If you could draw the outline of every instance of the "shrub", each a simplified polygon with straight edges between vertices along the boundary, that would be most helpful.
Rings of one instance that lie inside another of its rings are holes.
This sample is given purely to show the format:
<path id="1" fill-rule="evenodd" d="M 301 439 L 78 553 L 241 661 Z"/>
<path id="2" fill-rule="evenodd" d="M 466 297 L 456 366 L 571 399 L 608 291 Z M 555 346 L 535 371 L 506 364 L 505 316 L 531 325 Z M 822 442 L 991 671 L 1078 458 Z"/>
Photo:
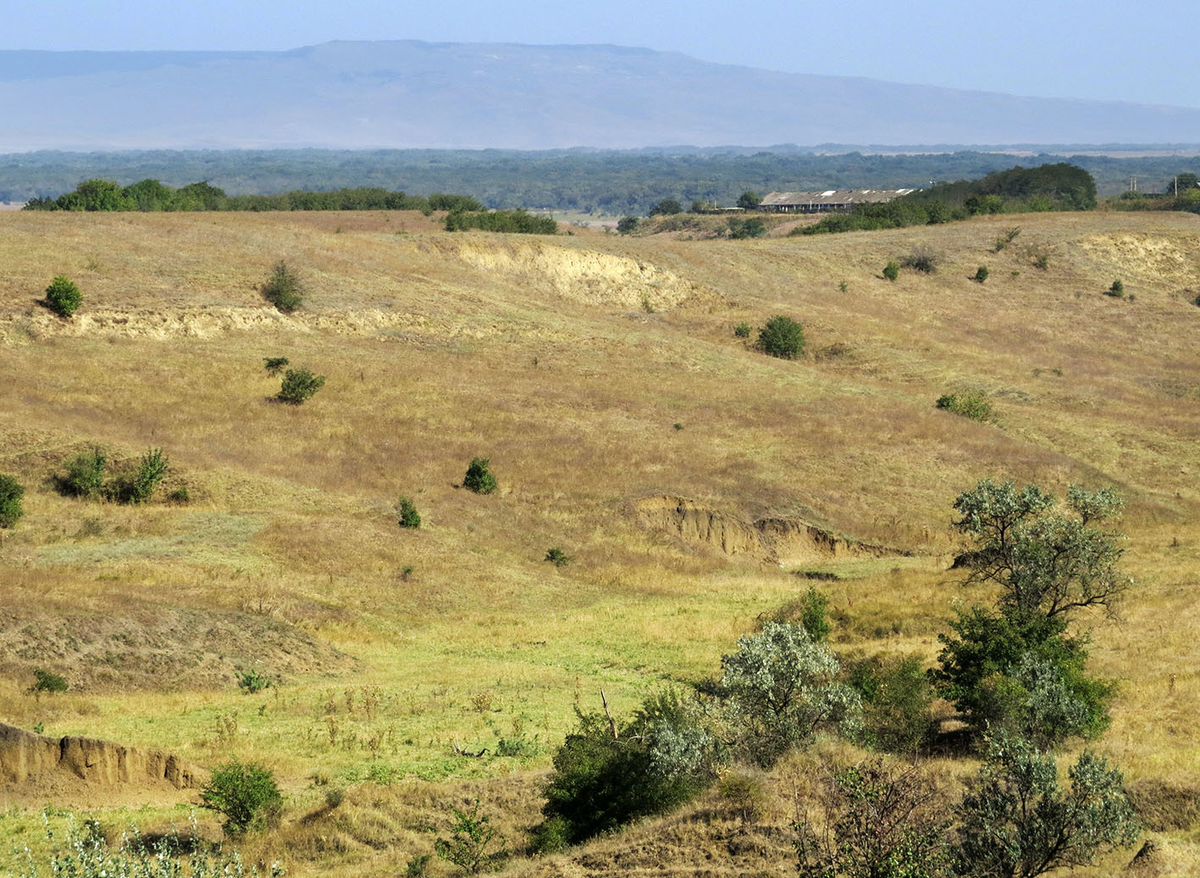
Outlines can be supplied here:
<path id="1" fill-rule="evenodd" d="M 285 367 L 289 365 L 289 360 L 285 357 L 269 357 L 264 359 L 264 366 L 267 373 L 273 376 L 279 374 Z"/>
<path id="2" fill-rule="evenodd" d="M 255 694 L 271 687 L 272 683 L 269 677 L 259 674 L 255 668 L 244 672 L 240 671 L 235 672 L 239 688 L 246 694 Z"/>
<path id="3" fill-rule="evenodd" d="M 397 505 L 398 525 L 404 528 L 417 529 L 421 527 L 422 519 L 412 500 L 406 496 L 402 495 L 398 498 Z"/>
<path id="4" fill-rule="evenodd" d="M 281 260 L 274 265 L 271 274 L 262 287 L 262 295 L 282 313 L 291 313 L 298 309 L 303 303 L 303 289 L 300 279 L 294 270 L 288 267 L 285 261 Z"/>
<path id="5" fill-rule="evenodd" d="M 794 824 L 800 875 L 804 878 L 833 878 L 837 876 L 860 878 L 943 878 L 947 861 L 946 841 L 949 827 L 942 798 L 934 784 L 916 768 L 893 769 L 876 760 L 837 772 L 824 781 L 824 813 L 816 828 L 808 822 Z"/>
<path id="6" fill-rule="evenodd" d="M 863 703 L 863 740 L 870 746 L 889 752 L 909 754 L 919 750 L 929 737 L 932 725 L 931 707 L 934 696 L 932 687 L 920 661 L 916 657 L 898 658 L 876 658 L 847 662 L 847 682 L 858 691 Z"/>
<path id="7" fill-rule="evenodd" d="M 43 878 L 48 875 L 76 878 L 129 878 L 183 878 L 280 878 L 284 872 L 277 862 L 260 872 L 258 866 L 246 865 L 237 852 L 213 851 L 208 845 L 196 844 L 201 834 L 193 818 L 191 831 L 180 834 L 174 830 L 154 839 L 143 837 L 134 827 L 119 850 L 111 848 L 95 821 L 86 821 L 82 827 L 72 821 L 58 850 L 48 856 L 48 870 L 39 868 L 32 856 L 27 856 L 20 871 L 12 873 L 16 878 Z M 47 848 L 56 840 L 47 826 Z"/>
<path id="8" fill-rule="evenodd" d="M 276 825 L 282 810 L 283 799 L 272 772 L 259 764 L 231 761 L 214 770 L 209 781 L 202 787 L 200 795 L 202 807 L 217 812 L 225 818 L 224 827 L 227 834 L 234 836 Z"/>
<path id="9" fill-rule="evenodd" d="M 152 448 L 140 459 L 137 471 L 132 478 L 119 481 L 109 489 L 108 493 L 119 502 L 139 504 L 148 501 L 167 473 L 169 463 L 160 448 Z"/>
<path id="10" fill-rule="evenodd" d="M 45 303 L 49 309 L 64 317 L 71 317 L 82 303 L 82 294 L 77 285 L 65 276 L 56 276 L 45 290 Z"/>
<path id="11" fill-rule="evenodd" d="M 882 273 L 885 278 L 891 281 L 897 280 L 900 268 L 900 264 L 895 260 L 889 260 L 885 266 Z"/>
<path id="12" fill-rule="evenodd" d="M 281 388 L 275 399 L 288 404 L 300 405 L 316 394 L 323 386 L 326 380 L 325 376 L 317 376 L 305 367 L 295 369 L 288 369 L 281 383 Z"/>
<path id="13" fill-rule="evenodd" d="M 982 265 L 978 267 L 976 274 L 972 277 L 974 281 L 982 284 L 989 278 L 989 271 L 987 267 Z"/>
<path id="14" fill-rule="evenodd" d="M 734 329 L 734 336 L 740 338 L 748 338 L 751 333 L 751 326 L 747 323 L 743 322 L 736 325 Z"/>
<path id="15" fill-rule="evenodd" d="M 812 639 L 803 626 L 767 622 L 760 633 L 739 638 L 737 652 L 722 657 L 722 688 L 726 697 L 731 731 L 737 738 L 736 748 L 750 761 L 767 768 L 791 747 L 808 744 L 821 727 L 857 731 L 861 710 L 861 699 L 853 689 L 838 681 L 839 664 L 829 647 Z"/>
<path id="16" fill-rule="evenodd" d="M 991 419 L 993 414 L 990 402 L 984 393 L 976 391 L 943 395 L 936 402 L 936 408 L 974 420 L 985 422 Z"/>
<path id="17" fill-rule="evenodd" d="M 95 448 L 89 453 L 81 454 L 67 464 L 67 475 L 57 479 L 60 490 L 65 494 L 87 498 L 99 497 L 103 491 L 107 457 L 99 448 Z"/>
<path id="18" fill-rule="evenodd" d="M 627 235 L 633 233 L 638 228 L 639 218 L 632 216 L 625 216 L 619 220 L 616 227 L 618 232 L 622 235 Z"/>
<path id="19" fill-rule="evenodd" d="M 737 206 L 746 210 L 754 210 L 760 206 L 763 197 L 757 193 L 749 190 L 742 193 L 739 197 L 736 204 Z"/>
<path id="20" fill-rule="evenodd" d="M 34 694 L 39 694 L 43 692 L 53 693 L 66 692 L 69 687 L 66 679 L 62 676 L 43 669 L 35 669 L 33 673 L 35 681 L 27 691 Z"/>
<path id="21" fill-rule="evenodd" d="M 579 727 L 567 737 L 553 760 L 554 770 L 545 789 L 544 822 L 534 831 L 534 844 L 544 851 L 559 848 L 619 827 L 641 817 L 665 812 L 693 798 L 712 778 L 711 750 L 715 743 L 698 722 L 694 708 L 669 691 L 648 699 L 628 723 L 620 724 L 606 712 L 578 713 Z"/>
<path id="22" fill-rule="evenodd" d="M 758 346 L 765 354 L 785 359 L 793 359 L 803 352 L 805 341 L 802 325 L 787 316 L 777 315 L 769 320 L 759 331 Z"/>
<path id="23" fill-rule="evenodd" d="M 480 802 L 476 798 L 470 811 L 451 808 L 453 816 L 450 828 L 450 838 L 437 837 L 434 844 L 437 855 L 463 870 L 466 874 L 475 874 L 508 852 L 506 840 L 497 838 L 497 831 L 491 826 L 489 816 L 480 813 Z"/>
<path id="24" fill-rule="evenodd" d="M 828 618 L 829 599 L 814 587 L 810 586 L 801 600 L 800 621 L 812 640 L 817 641 L 826 641 L 832 628 Z"/>
<path id="25" fill-rule="evenodd" d="M 766 227 L 762 220 L 756 217 L 744 218 L 734 218 L 728 220 L 729 237 L 733 239 L 741 239 L 762 237 L 767 231 Z"/>
<path id="26" fill-rule="evenodd" d="M 553 547 L 547 550 L 544 560 L 555 564 L 555 566 L 560 568 L 565 566 L 570 563 L 571 559 L 564 551 L 557 547 Z"/>
<path id="27" fill-rule="evenodd" d="M 910 252 L 903 262 L 903 266 L 927 274 L 935 272 L 937 264 L 940 260 L 939 256 L 927 248 L 919 247 Z"/>
<path id="28" fill-rule="evenodd" d="M 1039 753 L 1032 743 L 1007 735 L 997 735 L 990 743 L 987 758 L 975 784 L 956 809 L 960 824 L 953 850 L 956 874 L 968 878 L 1034 878 L 1049 871 L 1093 864 L 1098 854 L 1134 844 L 1141 830 L 1127 797 L 1121 771 L 1108 768 L 1105 758 L 1085 751 L 1068 771 L 1072 789 L 1061 790 L 1054 760 Z"/>
<path id="29" fill-rule="evenodd" d="M 21 503 L 24 493 L 24 488 L 11 476 L 0 474 L 0 528 L 12 528 L 24 514 Z"/>
<path id="30" fill-rule="evenodd" d="M 1047 253 L 1040 253 L 1035 255 L 1033 262 L 1034 267 L 1044 271 L 1048 269 L 1049 263 L 1049 258 Z"/>
<path id="31" fill-rule="evenodd" d="M 726 807 L 733 811 L 743 823 L 751 823 L 759 821 L 769 811 L 771 798 L 770 788 L 764 777 L 756 772 L 741 770 L 730 770 L 722 775 L 717 785 L 717 791 Z"/>
<path id="32" fill-rule="evenodd" d="M 463 486 L 469 490 L 479 494 L 489 494 L 495 491 L 498 486 L 497 480 L 489 469 L 489 459 L 475 457 L 470 463 L 463 480 Z"/>
<path id="33" fill-rule="evenodd" d="M 1106 291 L 1106 295 L 1119 298 L 1124 296 L 1124 289 L 1123 282 L 1119 279 L 1113 281 L 1111 287 Z"/>

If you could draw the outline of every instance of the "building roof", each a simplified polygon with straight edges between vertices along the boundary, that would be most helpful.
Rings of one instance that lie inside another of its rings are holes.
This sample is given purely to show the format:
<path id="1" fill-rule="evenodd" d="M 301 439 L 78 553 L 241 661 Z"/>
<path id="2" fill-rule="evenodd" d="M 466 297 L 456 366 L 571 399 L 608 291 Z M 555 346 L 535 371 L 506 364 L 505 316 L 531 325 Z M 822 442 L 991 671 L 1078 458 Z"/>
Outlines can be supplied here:
<path id="1" fill-rule="evenodd" d="M 866 189 L 856 190 L 829 190 L 822 192 L 771 192 L 762 199 L 760 207 L 768 207 L 802 205 L 833 204 L 883 203 L 917 190 L 911 189 L 882 190 Z"/>

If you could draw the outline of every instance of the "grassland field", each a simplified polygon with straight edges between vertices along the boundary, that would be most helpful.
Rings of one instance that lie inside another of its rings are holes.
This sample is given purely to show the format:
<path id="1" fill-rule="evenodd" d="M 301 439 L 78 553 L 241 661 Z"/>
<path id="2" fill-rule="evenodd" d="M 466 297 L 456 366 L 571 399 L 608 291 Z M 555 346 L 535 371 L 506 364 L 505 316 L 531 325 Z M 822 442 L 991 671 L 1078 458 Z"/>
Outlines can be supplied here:
<path id="1" fill-rule="evenodd" d="M 1200 689 L 1196 644 L 1200 546 L 1200 217 L 1184 214 L 1034 214 L 894 231 L 740 241 L 626 237 L 581 228 L 552 238 L 445 232 L 421 214 L 97 214 L 4 212 L 0 224 L 0 468 L 26 485 L 25 519 L 0 535 L 0 722 L 167 749 L 208 768 L 232 757 L 260 760 L 277 772 L 289 800 L 282 828 L 245 846 L 252 859 L 281 859 L 291 875 L 398 875 L 444 825 L 447 805 L 480 796 L 518 852 L 540 806 L 538 786 L 578 707 L 630 710 L 655 689 L 711 676 L 742 633 L 809 587 L 800 571 L 828 572 L 838 650 L 919 656 L 931 665 L 953 606 L 989 597 L 947 568 L 964 545 L 950 527 L 953 499 L 982 478 L 1119 488 L 1125 498 L 1126 569 L 1136 582 L 1118 620 L 1090 616 L 1095 670 L 1122 682 L 1110 729 L 1095 746 L 1122 766 L 1132 787 L 1184 804 L 1150 829 L 1168 875 L 1200 874 L 1200 826 L 1186 804 L 1200 794 Z M 786 829 L 797 781 L 813 771 L 812 754 L 791 758 L 771 775 L 778 809 L 757 828 L 739 827 L 712 798 L 564 855 L 509 861 L 509 874 L 784 874 L 792 868 Z M 643 508 L 682 499 L 726 522 L 785 517 L 894 553 L 726 553 L 716 541 L 654 524 Z M 0 872 L 13 847 L 45 852 L 42 805 L 60 829 L 69 809 L 97 816 L 108 829 L 187 822 L 187 800 L 145 800 L 113 790 L 70 801 L 0 795 Z M 66 460 L 99 445 L 120 465 L 161 446 L 172 467 L 156 502 L 136 507 L 62 497 L 53 485 Z M 804 324 L 807 350 L 794 362 L 765 357 L 732 330 L 779 313 Z M 303 407 L 278 404 L 262 359 L 277 355 L 328 377 L 325 387 Z M 264 301 L 259 287 L 280 258 L 299 271 L 308 292 L 302 310 L 283 316 Z M 79 283 L 85 303 L 68 321 L 37 304 L 50 278 L 62 273 Z M 978 424 L 933 407 L 942 393 L 984 391 L 997 418 Z M 880 269 L 920 246 L 938 255 L 938 271 L 884 280 Z M 501 489 L 485 497 L 460 488 L 469 460 L 488 457 Z M 37 698 L 27 693 L 34 667 L 65 674 L 71 690 Z M 425 521 L 417 531 L 397 527 L 396 496 L 411 496 Z M 254 669 L 276 681 L 257 695 L 240 693 L 233 672 Z M 1110 875 L 1132 855 L 1124 851 L 1082 876 Z M 959 760 L 931 760 L 953 778 L 970 769 Z M 495 756 L 499 740 L 521 741 L 519 756 Z M 551 546 L 572 557 L 562 568 L 542 560 Z M 324 805 L 332 787 L 348 790 L 338 809 Z M 996 240 L 1017 225 L 1021 233 L 997 253 Z M 1120 278 L 1126 297 L 1103 295 Z M 162 499 L 186 487 L 186 504 Z"/>

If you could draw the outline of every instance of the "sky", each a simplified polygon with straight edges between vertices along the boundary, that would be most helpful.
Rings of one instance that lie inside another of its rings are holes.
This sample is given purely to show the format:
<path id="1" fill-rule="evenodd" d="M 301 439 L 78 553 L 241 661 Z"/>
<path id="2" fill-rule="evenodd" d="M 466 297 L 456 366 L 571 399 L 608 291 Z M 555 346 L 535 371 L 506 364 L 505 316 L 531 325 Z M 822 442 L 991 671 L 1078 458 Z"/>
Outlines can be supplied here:
<path id="1" fill-rule="evenodd" d="M 1200 6 L 1195 0 L 1035 0 L 806 0 L 743 2 L 728 0 L 587 0 L 423 0 L 420 4 L 403 0 L 194 0 L 185 3 L 144 0 L 0 0 L 0 49 L 105 50 L 281 50 L 333 40 L 415 39 L 433 42 L 606 43 L 681 52 L 704 60 L 793 72 L 851 76 L 1034 96 L 1082 98 L 1200 107 L 1200 52 L 1196 51 Z"/>

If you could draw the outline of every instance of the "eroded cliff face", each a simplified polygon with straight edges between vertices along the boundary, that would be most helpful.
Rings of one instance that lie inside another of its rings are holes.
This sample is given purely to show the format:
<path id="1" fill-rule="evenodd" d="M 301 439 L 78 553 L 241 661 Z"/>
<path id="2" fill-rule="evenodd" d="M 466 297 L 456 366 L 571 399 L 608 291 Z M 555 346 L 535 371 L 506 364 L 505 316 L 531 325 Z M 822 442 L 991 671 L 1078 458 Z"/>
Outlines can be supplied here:
<path id="1" fill-rule="evenodd" d="M 7 794 L 45 787 L 61 787 L 63 782 L 86 785 L 90 787 L 122 787 L 185 790 L 198 787 L 201 782 L 201 770 L 173 755 L 157 749 L 130 747 L 113 742 L 74 736 L 54 738 L 29 732 L 10 725 L 0 724 L 0 801 Z"/>
<path id="2" fill-rule="evenodd" d="M 845 557 L 883 557 L 903 554 L 900 550 L 854 541 L 797 518 L 769 517 L 748 521 L 734 514 L 702 505 L 682 497 L 663 495 L 640 499 L 634 506 L 644 526 L 679 538 L 688 544 L 699 545 L 728 556 L 741 556 L 786 566 L 820 562 Z"/>

